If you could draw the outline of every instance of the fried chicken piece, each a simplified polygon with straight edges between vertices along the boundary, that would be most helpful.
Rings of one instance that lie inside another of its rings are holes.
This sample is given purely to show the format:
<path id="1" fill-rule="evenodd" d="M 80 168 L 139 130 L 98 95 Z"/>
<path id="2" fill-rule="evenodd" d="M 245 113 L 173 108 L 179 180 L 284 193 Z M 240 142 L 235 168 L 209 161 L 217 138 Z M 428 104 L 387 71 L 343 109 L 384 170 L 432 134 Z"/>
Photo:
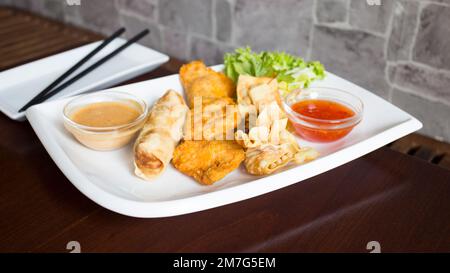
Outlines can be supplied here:
<path id="1" fill-rule="evenodd" d="M 239 167 L 240 163 L 245 159 L 245 154 L 243 148 L 234 141 L 211 141 L 202 140 L 198 141 L 185 141 L 176 147 L 173 156 L 172 164 L 180 171 L 187 175 L 192 177 L 203 185 L 210 185 L 226 176 L 230 172 Z"/>
<path id="2" fill-rule="evenodd" d="M 245 158 L 245 154 L 243 148 L 233 140 L 218 140 L 215 136 L 222 136 L 218 139 L 226 139 L 226 134 L 231 133 L 229 138 L 233 139 L 233 133 L 240 120 L 236 104 L 233 99 L 236 92 L 234 82 L 224 74 L 208 68 L 200 61 L 195 61 L 183 66 L 180 70 L 180 80 L 186 93 L 187 101 L 191 109 L 187 121 L 185 129 L 184 142 L 177 146 L 173 154 L 172 164 L 180 171 L 205 185 L 210 185 L 219 180 L 238 167 Z M 200 140 L 192 140 L 197 138 L 196 130 L 200 131 Z M 195 127 L 198 123 L 202 122 L 200 128 Z M 227 107 L 235 111 L 226 111 Z M 201 102 L 196 100 L 201 98 Z"/>
<path id="3" fill-rule="evenodd" d="M 218 98 L 205 97 L 202 101 L 202 105 L 196 105 L 189 111 L 184 129 L 184 140 L 234 140 L 234 132 L 238 125 L 239 125 L 240 119 L 239 111 L 237 106 L 230 97 Z"/>
<path id="4" fill-rule="evenodd" d="M 235 86 L 232 80 L 228 78 L 224 73 L 214 71 L 210 68 L 206 67 L 204 63 L 200 61 L 194 61 L 182 66 L 180 70 L 180 79 L 186 94 L 189 107 L 193 107 L 195 97 L 207 97 L 218 98 L 227 97 L 234 98 L 236 93 Z"/>

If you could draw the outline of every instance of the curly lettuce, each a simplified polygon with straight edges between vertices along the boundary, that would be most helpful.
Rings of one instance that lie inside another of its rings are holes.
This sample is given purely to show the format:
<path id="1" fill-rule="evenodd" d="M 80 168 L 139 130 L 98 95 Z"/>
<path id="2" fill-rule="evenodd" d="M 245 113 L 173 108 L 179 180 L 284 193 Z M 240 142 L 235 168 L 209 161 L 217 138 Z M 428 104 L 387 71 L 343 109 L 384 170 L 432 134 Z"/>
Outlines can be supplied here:
<path id="1" fill-rule="evenodd" d="M 324 67 L 321 63 L 316 61 L 306 62 L 303 59 L 284 52 L 272 52 L 262 51 L 258 53 L 252 51 L 250 47 L 236 49 L 234 53 L 226 53 L 224 56 L 224 62 L 225 66 L 224 73 L 236 83 L 238 79 L 239 75 L 248 75 L 258 77 L 276 77 L 279 83 L 279 88 L 284 95 L 298 88 L 307 88 L 313 81 L 325 78 L 325 71 Z"/>

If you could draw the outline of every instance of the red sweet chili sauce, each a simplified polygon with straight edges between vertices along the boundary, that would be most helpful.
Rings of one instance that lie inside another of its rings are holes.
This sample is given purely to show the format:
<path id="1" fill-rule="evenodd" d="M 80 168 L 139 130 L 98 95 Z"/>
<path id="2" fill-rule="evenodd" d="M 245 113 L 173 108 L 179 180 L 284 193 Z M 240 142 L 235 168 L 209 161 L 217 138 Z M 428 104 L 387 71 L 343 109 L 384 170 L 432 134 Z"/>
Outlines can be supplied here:
<path id="1" fill-rule="evenodd" d="M 292 122 L 298 134 L 305 139 L 309 141 L 320 142 L 329 142 L 337 140 L 347 135 L 353 128 L 357 124 L 350 124 L 346 126 L 349 122 L 349 118 L 355 116 L 355 112 L 348 107 L 340 103 L 328 100 L 312 99 L 308 100 L 304 100 L 296 103 L 291 106 L 291 109 L 299 114 L 301 114 L 296 117 L 305 121 L 301 123 Z"/>

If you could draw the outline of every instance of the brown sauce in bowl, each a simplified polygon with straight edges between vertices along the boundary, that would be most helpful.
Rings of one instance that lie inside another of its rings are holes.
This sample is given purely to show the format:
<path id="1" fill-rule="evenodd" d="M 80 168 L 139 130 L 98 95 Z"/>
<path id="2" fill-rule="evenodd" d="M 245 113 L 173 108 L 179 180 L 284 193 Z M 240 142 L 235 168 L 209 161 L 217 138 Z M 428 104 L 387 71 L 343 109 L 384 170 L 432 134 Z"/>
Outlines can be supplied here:
<path id="1" fill-rule="evenodd" d="M 119 102 L 99 102 L 95 103 L 89 104 L 78 109 L 70 116 L 71 120 L 78 124 L 91 127 L 111 127 L 123 125 L 128 124 L 136 120 L 142 113 L 137 109 L 125 103 Z"/>

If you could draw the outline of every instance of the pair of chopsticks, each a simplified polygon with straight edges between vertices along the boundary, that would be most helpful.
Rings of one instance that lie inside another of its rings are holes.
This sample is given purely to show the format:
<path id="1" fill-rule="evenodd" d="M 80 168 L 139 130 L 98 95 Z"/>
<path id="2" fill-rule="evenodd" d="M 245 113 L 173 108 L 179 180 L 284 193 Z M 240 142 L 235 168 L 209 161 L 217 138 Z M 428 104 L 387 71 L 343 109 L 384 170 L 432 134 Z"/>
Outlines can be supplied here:
<path id="1" fill-rule="evenodd" d="M 125 28 L 120 28 L 83 58 L 75 64 L 33 98 L 18 111 L 21 112 L 27 109 L 31 106 L 42 102 L 48 99 L 56 94 L 65 88 L 69 86 L 106 62 L 128 47 L 142 38 L 147 35 L 150 31 L 147 29 L 139 33 L 115 50 L 99 60 L 76 75 L 69 79 L 65 82 L 58 86 L 64 80 L 106 46 L 112 41 L 119 36 L 124 32 L 125 32 Z"/>

